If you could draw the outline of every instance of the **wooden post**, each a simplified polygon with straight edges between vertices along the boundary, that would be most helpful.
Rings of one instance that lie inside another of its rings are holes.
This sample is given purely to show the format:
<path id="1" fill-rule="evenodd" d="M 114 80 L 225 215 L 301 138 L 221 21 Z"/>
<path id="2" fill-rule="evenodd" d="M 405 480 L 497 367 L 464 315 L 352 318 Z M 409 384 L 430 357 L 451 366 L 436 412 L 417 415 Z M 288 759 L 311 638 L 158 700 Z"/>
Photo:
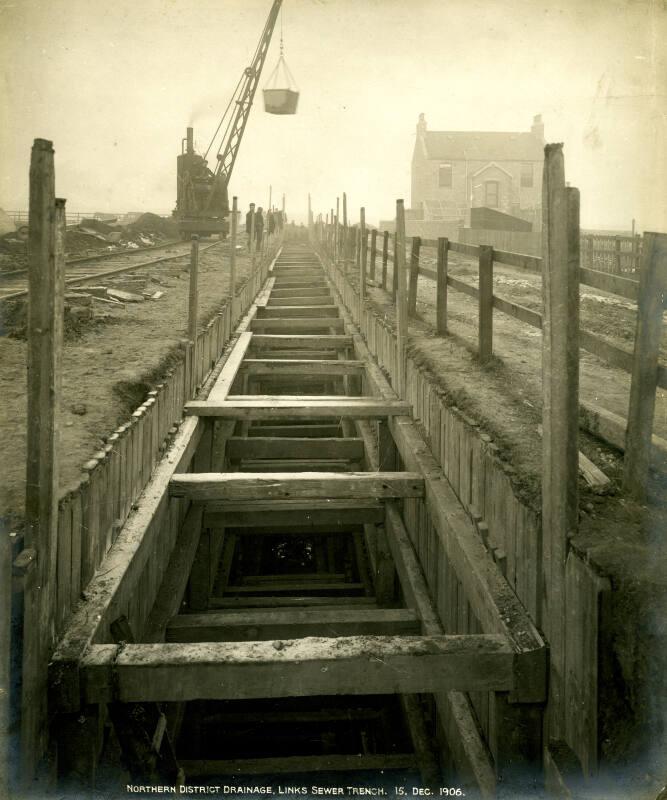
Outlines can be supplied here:
<path id="1" fill-rule="evenodd" d="M 230 301 L 231 323 L 232 330 L 235 326 L 236 320 L 236 252 L 237 240 L 238 218 L 238 198 L 234 195 L 232 204 L 230 240 Z"/>
<path id="2" fill-rule="evenodd" d="M 579 260 L 579 190 L 565 187 L 562 144 L 546 145 L 543 173 L 543 325 L 542 332 L 543 454 L 542 501 L 544 605 L 542 623 L 550 643 L 551 663 L 549 686 L 549 738 L 564 739 L 565 619 L 565 568 L 569 537 L 576 532 L 578 520 L 578 470 Z"/>
<path id="3" fill-rule="evenodd" d="M 437 254 L 437 286 L 436 309 L 436 330 L 437 334 L 443 336 L 447 334 L 447 286 L 448 264 L 448 238 L 438 237 Z"/>
<path id="4" fill-rule="evenodd" d="M 311 196 L 309 192 L 308 197 L 308 227 L 309 231 L 312 231 L 313 225 L 313 220 L 312 207 Z"/>
<path id="5" fill-rule="evenodd" d="M 479 283 L 478 306 L 478 349 L 480 364 L 486 364 L 492 356 L 493 345 L 493 248 L 488 245 L 480 245 L 479 252 Z"/>
<path id="6" fill-rule="evenodd" d="M 356 267 L 360 269 L 361 263 L 362 248 L 361 241 L 361 225 L 355 228 L 355 259 Z"/>
<path id="7" fill-rule="evenodd" d="M 365 302 L 366 282 L 367 250 L 367 235 L 365 217 L 365 209 L 363 206 L 360 210 L 359 245 L 359 303 L 358 324 L 363 333 L 363 322 Z"/>
<path id="8" fill-rule="evenodd" d="M 335 263 L 338 264 L 340 259 L 340 197 L 336 197 L 336 220 L 335 243 Z"/>
<path id="9" fill-rule="evenodd" d="M 188 337 L 194 343 L 195 355 L 195 362 L 197 355 L 197 322 L 198 300 L 198 270 L 199 248 L 199 236 L 194 233 L 191 237 L 190 272 L 189 279 L 188 332 Z"/>
<path id="10" fill-rule="evenodd" d="M 405 227 L 404 200 L 398 199 L 396 207 L 396 243 L 394 261 L 394 272 L 396 276 L 397 336 L 397 370 L 398 374 L 397 387 L 399 397 L 403 399 L 406 395 L 406 385 L 405 381 L 406 367 L 405 363 L 408 325 L 408 315 L 405 258 Z"/>
<path id="11" fill-rule="evenodd" d="M 387 276 L 388 254 L 388 250 L 389 232 L 385 230 L 383 234 L 382 267 L 382 289 L 386 291 Z"/>
<path id="12" fill-rule="evenodd" d="M 617 274 L 620 275 L 622 274 L 622 261 L 621 244 L 621 240 L 620 236 L 616 236 L 614 241 L 615 255 L 615 269 Z"/>
<path id="13" fill-rule="evenodd" d="M 55 635 L 54 618 L 55 609 L 59 470 L 57 458 L 63 341 L 65 200 L 55 200 L 54 150 L 50 141 L 35 139 L 32 150 L 30 173 L 30 213 L 28 279 L 28 342 L 26 516 L 24 548 L 35 555 L 35 565 L 26 575 L 23 640 L 21 748 L 21 779 L 25 788 L 32 780 L 47 741 L 47 665 Z"/>
<path id="14" fill-rule="evenodd" d="M 10 781 L 10 673 L 11 617 L 12 581 L 12 562 L 11 541 L 4 525 L 0 524 L 0 797 L 10 797 L 9 785 Z"/>
<path id="15" fill-rule="evenodd" d="M 419 266 L 421 242 L 421 238 L 417 236 L 412 237 L 409 278 L 408 305 L 408 312 L 409 316 L 416 316 L 417 293 L 418 285 Z"/>
<path id="16" fill-rule="evenodd" d="M 396 264 L 397 260 L 398 244 L 398 234 L 395 230 L 394 237 L 394 257 L 392 275 L 392 300 L 396 301 L 398 282 L 398 276 Z M 404 250 L 403 252 L 403 261 L 404 259 Z"/>
<path id="17" fill-rule="evenodd" d="M 664 295 L 667 290 L 667 234 L 645 232 L 641 264 L 639 272 L 639 290 L 635 342 L 624 463 L 624 490 L 641 502 L 646 501 L 651 451 L 651 447 L 662 327 Z"/>
<path id="18" fill-rule="evenodd" d="M 376 266 L 377 246 L 377 230 L 373 229 L 371 232 L 371 240 L 370 259 L 369 274 L 370 280 L 374 281 L 375 279 Z"/>

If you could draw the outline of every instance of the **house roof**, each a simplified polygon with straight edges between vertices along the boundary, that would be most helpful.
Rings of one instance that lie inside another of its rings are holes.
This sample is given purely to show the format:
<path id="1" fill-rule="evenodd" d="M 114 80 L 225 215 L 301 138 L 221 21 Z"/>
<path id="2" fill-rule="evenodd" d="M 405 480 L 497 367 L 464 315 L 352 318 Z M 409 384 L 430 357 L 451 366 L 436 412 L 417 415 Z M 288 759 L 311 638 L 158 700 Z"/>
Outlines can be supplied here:
<path id="1" fill-rule="evenodd" d="M 432 131 L 424 131 L 424 141 L 427 158 L 431 160 L 480 160 L 511 161 L 542 161 L 544 144 L 536 134 L 528 132 L 507 133 L 503 132 Z"/>

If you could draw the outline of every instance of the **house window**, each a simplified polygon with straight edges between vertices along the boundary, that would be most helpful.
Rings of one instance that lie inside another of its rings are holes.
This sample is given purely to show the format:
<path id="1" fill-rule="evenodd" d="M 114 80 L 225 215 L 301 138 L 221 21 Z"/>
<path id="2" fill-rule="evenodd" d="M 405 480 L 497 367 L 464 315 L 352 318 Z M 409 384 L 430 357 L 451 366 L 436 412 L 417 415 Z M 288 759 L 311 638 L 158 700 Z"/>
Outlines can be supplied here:
<path id="1" fill-rule="evenodd" d="M 452 165 L 449 163 L 444 163 L 439 165 L 438 181 L 439 187 L 452 188 Z"/>
<path id="2" fill-rule="evenodd" d="M 484 183 L 485 191 L 485 206 L 491 208 L 497 208 L 499 204 L 499 181 L 488 181 Z"/>
<path id="3" fill-rule="evenodd" d="M 521 187 L 532 188 L 534 184 L 533 173 L 533 163 L 524 163 L 521 165 L 520 182 Z"/>

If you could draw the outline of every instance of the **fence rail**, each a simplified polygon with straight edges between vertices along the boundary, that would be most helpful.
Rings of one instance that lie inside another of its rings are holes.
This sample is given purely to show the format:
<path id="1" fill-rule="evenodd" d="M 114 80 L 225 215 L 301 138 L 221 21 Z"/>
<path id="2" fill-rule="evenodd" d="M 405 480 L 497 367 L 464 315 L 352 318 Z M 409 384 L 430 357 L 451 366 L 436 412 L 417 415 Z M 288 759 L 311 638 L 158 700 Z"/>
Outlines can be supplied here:
<path id="1" fill-rule="evenodd" d="M 628 274 L 633 275 L 638 273 L 641 258 L 642 244 L 642 238 L 639 234 L 633 236 L 589 234 L 582 234 L 580 238 L 581 248 L 581 262 L 583 266 L 602 272 L 618 275 Z"/>
<path id="2" fill-rule="evenodd" d="M 438 282 L 441 266 L 434 270 L 420 264 L 421 247 L 435 248 L 445 263 L 443 274 L 447 286 L 439 288 L 437 294 L 446 303 L 446 293 L 449 288 L 464 293 L 479 301 L 480 295 L 477 287 L 449 274 L 446 269 L 447 253 L 452 252 L 478 260 L 479 285 L 488 285 L 489 271 L 492 285 L 494 264 L 502 264 L 538 274 L 542 274 L 542 257 L 491 249 L 491 259 L 484 261 L 482 257 L 485 246 L 456 242 L 443 238 L 435 240 L 414 237 L 406 240 L 406 253 L 410 258 L 413 286 L 418 276 Z M 490 352 L 481 354 L 482 360 L 492 353 L 492 308 L 540 330 L 542 326 L 542 314 L 492 292 L 490 303 L 481 303 L 479 329 L 491 348 Z M 629 277 L 584 267 L 579 270 L 580 284 L 587 285 L 637 303 L 639 292 L 639 282 Z M 633 352 L 618 346 L 596 334 L 582 329 L 580 333 L 580 347 L 625 372 L 632 373 L 634 360 Z M 348 237 L 348 242 L 339 242 L 338 251 L 349 253 L 348 264 L 358 263 L 360 255 L 360 238 L 358 229 L 350 227 L 346 235 L 342 228 L 340 235 Z M 318 238 L 333 252 L 333 225 L 321 225 L 315 227 Z M 383 254 L 382 288 L 387 289 L 386 261 L 394 263 L 394 250 L 388 248 Z M 657 382 L 659 387 L 667 389 L 667 366 L 659 363 Z M 416 291 L 410 294 L 409 314 L 414 317 L 416 311 Z M 437 317 L 441 322 L 438 332 L 443 334 L 446 329 L 446 312 L 440 312 Z M 375 276 L 374 261 L 375 257 L 371 252 L 371 268 L 369 276 L 372 280 Z M 388 243 L 390 234 L 385 230 L 381 235 Z M 596 238 L 619 239 L 624 237 L 598 237 Z"/>

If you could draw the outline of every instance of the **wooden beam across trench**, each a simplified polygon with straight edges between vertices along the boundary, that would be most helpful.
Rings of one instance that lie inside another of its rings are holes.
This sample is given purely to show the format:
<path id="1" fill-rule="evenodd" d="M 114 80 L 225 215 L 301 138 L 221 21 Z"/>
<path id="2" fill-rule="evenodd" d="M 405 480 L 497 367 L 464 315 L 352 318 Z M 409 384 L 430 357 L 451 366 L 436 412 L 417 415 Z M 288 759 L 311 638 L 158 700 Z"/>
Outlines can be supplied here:
<path id="1" fill-rule="evenodd" d="M 355 636 L 331 638 L 313 637 L 277 641 L 227 642 L 186 644 L 155 644 L 93 645 L 82 659 L 84 699 L 86 703 L 157 701 L 179 702 L 200 699 L 260 699 L 325 695 L 352 695 L 434 693 L 455 689 L 463 691 L 509 691 L 516 687 L 515 652 L 505 637 L 494 635 L 471 635 L 467 636 Z"/>

